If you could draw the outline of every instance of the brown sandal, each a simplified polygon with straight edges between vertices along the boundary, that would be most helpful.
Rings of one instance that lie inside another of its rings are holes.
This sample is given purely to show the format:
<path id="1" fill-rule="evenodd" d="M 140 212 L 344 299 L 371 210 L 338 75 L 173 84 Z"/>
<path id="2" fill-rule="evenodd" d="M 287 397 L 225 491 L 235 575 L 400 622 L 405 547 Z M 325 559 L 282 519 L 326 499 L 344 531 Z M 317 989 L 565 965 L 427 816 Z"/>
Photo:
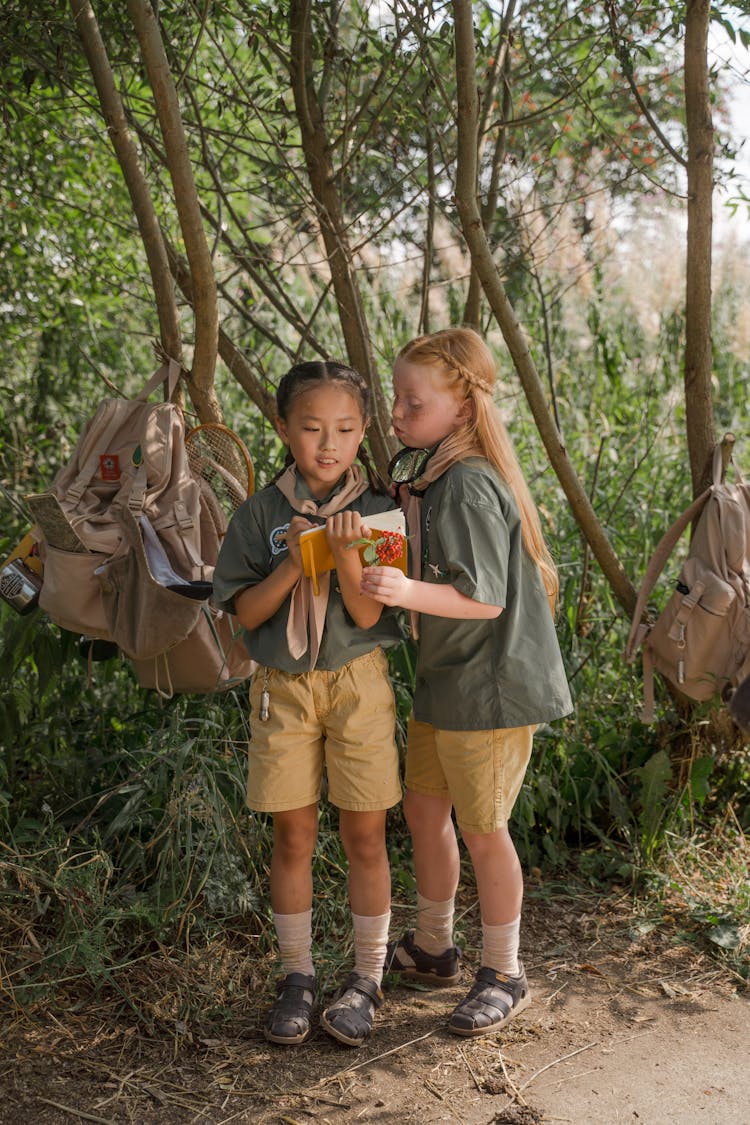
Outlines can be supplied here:
<path id="1" fill-rule="evenodd" d="M 277 983 L 277 998 L 266 1014 L 263 1029 L 264 1036 L 270 1042 L 287 1045 L 297 1045 L 306 1041 L 311 1033 L 311 1015 L 315 992 L 315 976 L 298 973 L 290 973 Z M 312 996 L 312 1000 L 307 1000 L 307 994 Z"/>
<path id="2" fill-rule="evenodd" d="M 498 972 L 488 967 L 481 967 L 476 974 L 475 982 L 468 994 L 455 1008 L 449 1020 L 448 1031 L 463 1036 L 478 1036 L 494 1032 L 502 1028 L 512 1018 L 527 1007 L 531 1001 L 527 978 L 523 965 L 520 965 L 520 973 L 514 976 Z"/>
<path id="3" fill-rule="evenodd" d="M 352 972 L 344 983 L 337 1000 L 321 1014 L 321 1025 L 332 1037 L 349 1046 L 361 1046 L 371 1033 L 375 1011 L 382 1005 L 384 998 L 381 990 L 374 980 Z"/>
<path id="4" fill-rule="evenodd" d="M 451 987 L 460 981 L 460 965 L 461 951 L 454 945 L 438 955 L 427 953 L 414 943 L 414 930 L 408 930 L 401 937 L 388 943 L 384 967 L 384 973 L 398 973 L 404 978 L 430 984 L 434 987 Z M 399 949 L 403 951 L 414 964 L 406 964 L 399 959 Z"/>

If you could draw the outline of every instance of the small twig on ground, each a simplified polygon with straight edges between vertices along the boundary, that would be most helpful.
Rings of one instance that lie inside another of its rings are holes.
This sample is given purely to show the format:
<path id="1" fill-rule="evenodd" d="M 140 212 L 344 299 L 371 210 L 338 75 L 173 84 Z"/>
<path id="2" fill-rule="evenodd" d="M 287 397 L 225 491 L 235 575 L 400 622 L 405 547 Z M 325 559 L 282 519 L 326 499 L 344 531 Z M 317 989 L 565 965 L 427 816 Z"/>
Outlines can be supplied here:
<path id="1" fill-rule="evenodd" d="M 516 1091 L 514 1096 L 510 1097 L 507 1103 L 499 1112 L 501 1113 L 508 1108 L 516 1101 L 519 1094 L 538 1078 L 541 1074 L 562 1062 L 598 1045 L 599 1041 L 595 1041 L 575 1050 L 552 1061 L 532 1074 Z"/>
<path id="2" fill-rule="evenodd" d="M 431 1093 L 441 1101 L 445 1101 L 444 1095 L 440 1091 L 433 1082 L 428 1079 L 424 1079 L 423 1083 L 427 1090 Z"/>
<path id="3" fill-rule="evenodd" d="M 546 998 L 544 1002 L 547 1007 L 567 986 L 568 988 L 569 981 L 565 981 L 556 991 Z"/>
<path id="4" fill-rule="evenodd" d="M 538 1070 L 533 1074 L 519 1087 L 519 1092 L 525 1089 L 543 1073 L 562 1062 L 598 1045 L 598 1041 L 594 1041 L 554 1060 Z"/>
<path id="5" fill-rule="evenodd" d="M 513 1082 L 508 1072 L 502 1053 L 499 1053 L 499 1059 L 505 1080 L 508 1085 L 513 1092 L 515 1100 L 519 1102 L 522 1105 L 527 1105 L 527 1103 L 518 1089 Z"/>
<path id="6" fill-rule="evenodd" d="M 43 1097 L 38 1097 L 39 1101 L 61 1110 L 67 1113 L 85 1120 L 100 1123 L 103 1125 L 117 1125 L 112 1119 L 105 1118 L 82 1111 Z"/>
<path id="7" fill-rule="evenodd" d="M 437 1029 L 431 1031 L 397 1046 L 391 1049 L 353 1066 L 344 1069 L 319 1080 L 318 1085 L 334 1081 L 353 1072 L 415 1044 L 432 1036 L 436 1033 Z M 315 1088 L 312 1087 L 303 1092 L 308 1094 L 313 1097 L 317 1096 L 311 1091 Z"/>
<path id="8" fill-rule="evenodd" d="M 476 1088 L 479 1093 L 483 1092 L 482 1087 L 463 1048 L 459 1048 L 459 1051 L 474 1082 Z"/>
<path id="9" fill-rule="evenodd" d="M 559 1085 L 565 1082 L 580 1078 L 586 1075 L 599 1072 L 600 1067 L 590 1068 L 582 1072 L 576 1072 L 575 1074 L 567 1075 L 558 1078 L 557 1083 Z"/>

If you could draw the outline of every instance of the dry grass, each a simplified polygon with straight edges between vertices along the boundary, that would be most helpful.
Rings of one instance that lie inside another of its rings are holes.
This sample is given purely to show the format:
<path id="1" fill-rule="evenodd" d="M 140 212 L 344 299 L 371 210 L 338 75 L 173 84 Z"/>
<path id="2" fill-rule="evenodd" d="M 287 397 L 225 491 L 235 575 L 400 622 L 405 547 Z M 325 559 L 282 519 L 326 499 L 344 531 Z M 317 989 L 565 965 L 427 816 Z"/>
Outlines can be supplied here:
<path id="1" fill-rule="evenodd" d="M 480 1104 L 507 1114 L 496 1119 L 525 1125 L 536 1120 L 528 1089 L 538 1075 L 513 1058 L 527 1042 L 547 1042 L 563 1002 L 583 991 L 593 1002 L 585 1042 L 560 1050 L 549 1066 L 602 1040 L 603 1027 L 622 1020 L 637 1034 L 649 1025 L 644 1006 L 659 1000 L 690 1006 L 702 995 L 732 992 L 732 977 L 702 947 L 679 938 L 674 916 L 650 917 L 625 889 L 605 896 L 581 885 L 550 885 L 540 882 L 530 891 L 525 912 L 524 955 L 538 1003 L 502 1034 L 502 1053 L 497 1048 L 500 1036 L 458 1043 L 443 1031 L 444 1016 L 463 989 L 434 993 L 400 987 L 390 989 L 372 1039 L 359 1052 L 340 1047 L 319 1032 L 301 1051 L 267 1045 L 258 1028 L 270 995 L 275 963 L 259 953 L 258 941 L 237 932 L 186 953 L 162 947 L 123 968 L 96 992 L 81 981 L 60 981 L 43 1000 L 19 1006 L 6 986 L 4 1029 L 0 1038 L 0 1078 L 9 1093 L 0 1106 L 0 1121 L 34 1120 L 38 1124 L 79 1119 L 106 1122 L 212 1123 L 333 1121 L 345 1118 L 398 1123 L 423 1120 L 417 1107 L 424 1101 L 451 1120 L 461 1120 L 469 1094 Z M 464 901 L 469 980 L 478 939 L 476 903 Z M 24 931 L 3 927 L 3 956 L 7 963 L 9 939 L 17 940 Z M 409 921 L 409 911 L 396 907 L 396 923 Z M 336 967 L 324 964 L 323 971 L 333 977 Z"/>

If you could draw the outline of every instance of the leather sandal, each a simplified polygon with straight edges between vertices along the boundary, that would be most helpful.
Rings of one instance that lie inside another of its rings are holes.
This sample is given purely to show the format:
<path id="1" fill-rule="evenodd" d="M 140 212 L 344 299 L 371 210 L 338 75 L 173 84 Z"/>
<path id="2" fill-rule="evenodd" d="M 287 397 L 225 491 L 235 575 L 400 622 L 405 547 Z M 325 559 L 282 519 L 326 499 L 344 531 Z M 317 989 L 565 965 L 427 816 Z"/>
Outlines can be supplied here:
<path id="1" fill-rule="evenodd" d="M 345 982 L 336 1001 L 321 1014 L 321 1025 L 333 1038 L 349 1046 L 361 1046 L 371 1033 L 375 1010 L 381 1007 L 384 999 L 382 991 L 374 980 L 352 972 Z"/>
<path id="2" fill-rule="evenodd" d="M 451 987 L 460 981 L 460 965 L 461 951 L 454 945 L 438 955 L 428 953 L 420 948 L 414 941 L 414 930 L 408 930 L 401 937 L 388 942 L 384 967 L 384 973 L 397 973 L 407 979 L 419 981 L 437 987 Z M 401 949 L 414 964 L 404 963 L 399 957 Z"/>
<path id="3" fill-rule="evenodd" d="M 464 1036 L 479 1036 L 497 1031 L 508 1023 L 510 1019 L 529 1006 L 531 999 L 525 970 L 521 963 L 519 974 L 514 976 L 502 973 L 488 967 L 481 967 L 476 974 L 475 982 L 468 994 L 455 1008 L 449 1020 L 448 1030 L 454 1034 Z"/>
<path id="4" fill-rule="evenodd" d="M 277 998 L 265 1015 L 263 1033 L 267 1040 L 275 1044 L 296 1045 L 305 1042 L 311 1034 L 311 1015 L 315 992 L 315 976 L 293 972 L 277 982 Z M 306 994 L 310 994 L 313 999 L 308 999 Z"/>

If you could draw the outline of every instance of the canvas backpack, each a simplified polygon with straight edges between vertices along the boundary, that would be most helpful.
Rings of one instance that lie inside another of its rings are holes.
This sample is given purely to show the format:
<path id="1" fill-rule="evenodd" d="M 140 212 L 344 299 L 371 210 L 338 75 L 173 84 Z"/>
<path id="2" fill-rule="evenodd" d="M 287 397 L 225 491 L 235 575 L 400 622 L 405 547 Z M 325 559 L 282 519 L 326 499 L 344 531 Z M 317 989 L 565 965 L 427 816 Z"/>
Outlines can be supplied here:
<path id="1" fill-rule="evenodd" d="M 699 702 L 730 692 L 750 671 L 750 489 L 737 471 L 734 485 L 722 480 L 721 446 L 714 449 L 712 484 L 686 509 L 662 537 L 646 569 L 638 595 L 625 652 L 626 660 L 631 663 L 642 649 L 644 689 L 643 722 L 654 721 L 653 673 L 658 671 L 684 695 Z M 694 520 L 695 524 L 687 556 L 681 568 L 675 589 L 658 618 L 643 621 L 651 591 L 678 541 Z"/>
<path id="2" fill-rule="evenodd" d="M 151 394 L 165 383 L 170 399 L 180 374 L 180 366 L 171 359 L 152 376 L 135 400 L 105 399 L 85 426 L 68 463 L 60 469 L 47 492 L 26 498 L 36 521 L 34 532 L 43 562 L 43 582 L 38 605 L 61 627 L 91 638 L 112 641 L 132 660 L 140 682 L 170 696 L 175 691 L 208 691 L 240 681 L 250 674 L 250 662 L 233 619 L 208 606 L 212 574 L 227 521 L 207 483 L 193 474 L 187 457 L 183 412 L 171 401 L 148 402 Z M 161 677 L 149 674 L 155 659 L 167 660 Z M 166 655 L 181 647 L 182 660 L 173 668 Z M 190 676 L 178 673 L 188 661 Z"/>

